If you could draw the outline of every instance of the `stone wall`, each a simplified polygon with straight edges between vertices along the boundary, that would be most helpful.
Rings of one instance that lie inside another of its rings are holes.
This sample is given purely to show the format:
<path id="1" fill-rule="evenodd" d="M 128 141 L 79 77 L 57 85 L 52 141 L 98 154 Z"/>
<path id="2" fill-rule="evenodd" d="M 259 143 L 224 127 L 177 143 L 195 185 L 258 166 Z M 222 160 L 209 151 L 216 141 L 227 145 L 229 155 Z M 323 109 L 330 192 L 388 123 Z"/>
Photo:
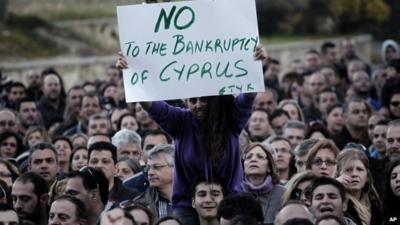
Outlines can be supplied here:
<path id="1" fill-rule="evenodd" d="M 115 63 L 117 59 L 117 55 L 93 57 L 77 58 L 63 57 L 52 59 L 11 63 L 0 62 L 0 67 L 4 72 L 4 74 L 16 80 L 27 81 L 27 74 L 29 70 L 36 69 L 41 70 L 47 67 L 55 67 L 63 76 L 67 88 L 75 84 L 81 84 L 85 81 L 91 81 L 97 79 L 102 79 L 105 73 L 105 69 L 110 65 Z M 266 46 L 269 55 L 280 60 L 284 68 L 292 59 L 303 59 L 305 52 L 312 48 L 319 49 L 324 40 L 312 41 L 305 41 L 281 44 Z M 373 53 L 371 48 L 372 44 L 372 37 L 369 35 L 354 36 L 357 51 L 363 56 L 365 61 L 370 62 L 370 58 Z M 344 38 L 338 38 L 336 39 L 328 39 L 340 45 L 340 41 Z M 118 52 L 117 48 L 114 52 Z"/>

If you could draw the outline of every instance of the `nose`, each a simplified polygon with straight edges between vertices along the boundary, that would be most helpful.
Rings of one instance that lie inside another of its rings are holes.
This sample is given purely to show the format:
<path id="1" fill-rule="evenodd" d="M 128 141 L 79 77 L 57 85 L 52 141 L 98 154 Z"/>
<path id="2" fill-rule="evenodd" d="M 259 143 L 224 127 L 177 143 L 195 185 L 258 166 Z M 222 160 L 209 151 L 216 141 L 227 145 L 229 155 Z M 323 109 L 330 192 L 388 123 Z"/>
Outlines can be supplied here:
<path id="1" fill-rule="evenodd" d="M 196 109 L 197 108 L 201 107 L 202 104 L 200 100 L 198 99 L 197 98 L 195 105 Z"/>
<path id="2" fill-rule="evenodd" d="M 17 199 L 14 204 L 14 207 L 17 211 L 22 209 L 22 205 L 19 199 Z"/>
<path id="3" fill-rule="evenodd" d="M 358 173 L 357 175 L 356 171 L 352 170 L 350 173 L 350 175 L 353 179 L 354 178 L 358 177 Z"/>
<path id="4" fill-rule="evenodd" d="M 300 201 L 301 201 L 305 203 L 309 202 L 308 201 L 308 200 L 303 192 L 300 197 Z"/>
<path id="5" fill-rule="evenodd" d="M 50 218 L 49 224 L 52 225 L 57 225 L 61 224 L 57 216 L 52 217 L 54 218 Z"/>
<path id="6" fill-rule="evenodd" d="M 103 164 L 99 163 L 95 166 L 96 171 L 97 170 L 99 170 L 103 169 Z"/>
<path id="7" fill-rule="evenodd" d="M 256 156 L 252 156 L 250 159 L 250 162 L 256 162 L 257 161 L 257 157 Z"/>
<path id="8" fill-rule="evenodd" d="M 205 201 L 208 202 L 213 202 L 214 201 L 214 197 L 210 194 L 207 194 L 205 198 Z"/>

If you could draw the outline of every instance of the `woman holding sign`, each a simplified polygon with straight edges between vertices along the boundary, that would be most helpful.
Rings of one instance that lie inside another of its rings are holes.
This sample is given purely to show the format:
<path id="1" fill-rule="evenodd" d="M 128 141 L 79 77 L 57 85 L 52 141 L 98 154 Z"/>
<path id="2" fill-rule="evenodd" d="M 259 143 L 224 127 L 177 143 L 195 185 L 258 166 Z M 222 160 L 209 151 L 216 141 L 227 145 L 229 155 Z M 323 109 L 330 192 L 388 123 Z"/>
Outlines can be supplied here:
<path id="1" fill-rule="evenodd" d="M 245 93 L 235 97 L 228 95 L 224 96 L 191 98 L 186 100 L 189 110 L 175 107 L 168 105 L 165 101 L 145 102 L 141 103 L 143 107 L 160 126 L 174 138 L 175 142 L 175 167 L 173 184 L 172 203 L 174 210 L 174 214 L 185 224 L 198 224 L 196 213 L 191 204 L 192 199 L 191 186 L 194 178 L 200 174 L 204 174 L 204 179 L 211 182 L 215 177 L 222 178 L 225 187 L 229 193 L 243 192 L 242 182 L 243 180 L 243 172 L 240 155 L 238 137 L 241 131 L 244 127 L 251 113 L 255 93 Z M 257 60 L 263 60 L 268 57 L 262 45 L 258 45 L 255 51 L 254 55 Z M 121 52 L 117 65 L 120 69 L 129 67 Z"/>

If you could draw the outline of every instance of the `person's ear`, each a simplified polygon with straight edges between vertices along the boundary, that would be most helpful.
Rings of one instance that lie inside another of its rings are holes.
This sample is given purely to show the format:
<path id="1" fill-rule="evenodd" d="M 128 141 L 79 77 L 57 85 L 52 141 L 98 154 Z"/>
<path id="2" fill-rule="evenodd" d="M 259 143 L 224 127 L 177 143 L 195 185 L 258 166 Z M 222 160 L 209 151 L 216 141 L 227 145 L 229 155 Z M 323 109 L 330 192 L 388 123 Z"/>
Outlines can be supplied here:
<path id="1" fill-rule="evenodd" d="M 88 223 L 87 224 L 87 220 L 84 219 L 80 219 L 78 225 L 87 225 Z"/>
<path id="2" fill-rule="evenodd" d="M 348 198 L 346 198 L 343 203 L 343 212 L 347 211 L 348 203 L 349 199 L 348 201 Z"/>
<path id="3" fill-rule="evenodd" d="M 195 198 L 193 196 L 192 201 L 192 208 L 195 208 Z"/>
<path id="4" fill-rule="evenodd" d="M 95 189 L 93 190 L 91 190 L 90 197 L 91 200 L 96 201 L 97 201 L 98 198 L 100 198 L 100 194 L 99 190 Z"/>
<path id="5" fill-rule="evenodd" d="M 190 102 L 189 104 L 189 99 L 187 98 L 185 99 L 184 100 L 185 105 L 188 109 Z"/>
<path id="6" fill-rule="evenodd" d="M 43 205 L 48 205 L 49 201 L 48 203 L 49 199 L 49 194 L 46 193 L 46 194 L 41 195 L 40 198 L 40 204 Z"/>
<path id="7" fill-rule="evenodd" d="M 116 176 L 117 172 L 117 164 L 114 164 L 114 171 L 113 176 Z"/>

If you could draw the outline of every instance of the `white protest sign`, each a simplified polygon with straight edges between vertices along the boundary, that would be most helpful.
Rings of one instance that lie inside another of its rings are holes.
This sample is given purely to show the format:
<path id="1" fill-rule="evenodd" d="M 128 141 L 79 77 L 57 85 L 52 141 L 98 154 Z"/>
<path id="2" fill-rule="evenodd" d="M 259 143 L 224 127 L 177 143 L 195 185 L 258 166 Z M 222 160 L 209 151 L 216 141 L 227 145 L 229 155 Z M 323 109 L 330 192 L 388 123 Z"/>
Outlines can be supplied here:
<path id="1" fill-rule="evenodd" d="M 121 6 L 117 6 L 118 22 L 121 48 L 128 62 L 129 68 L 123 71 L 126 102 L 149 101 L 175 99 L 204 96 L 219 95 L 265 91 L 264 86 L 261 62 L 254 60 L 253 53 L 259 41 L 258 34 L 255 0 L 217 0 L 213 1 L 195 1 Z"/>

